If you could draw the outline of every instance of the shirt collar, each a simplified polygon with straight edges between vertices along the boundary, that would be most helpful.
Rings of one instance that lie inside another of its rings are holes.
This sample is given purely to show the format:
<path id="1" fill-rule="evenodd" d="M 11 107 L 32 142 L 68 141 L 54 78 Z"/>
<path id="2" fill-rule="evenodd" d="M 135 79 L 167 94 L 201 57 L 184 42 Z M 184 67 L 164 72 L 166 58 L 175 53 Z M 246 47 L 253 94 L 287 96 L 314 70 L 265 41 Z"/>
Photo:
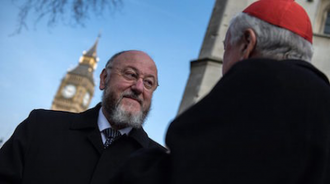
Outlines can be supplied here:
<path id="1" fill-rule="evenodd" d="M 103 108 L 101 107 L 99 111 L 98 122 L 97 121 L 100 132 L 102 132 L 104 129 L 111 128 L 111 125 L 110 124 L 104 115 L 102 110 Z M 126 134 L 127 135 L 129 134 L 132 129 L 132 127 L 128 127 L 118 130 L 121 134 L 122 135 Z"/>

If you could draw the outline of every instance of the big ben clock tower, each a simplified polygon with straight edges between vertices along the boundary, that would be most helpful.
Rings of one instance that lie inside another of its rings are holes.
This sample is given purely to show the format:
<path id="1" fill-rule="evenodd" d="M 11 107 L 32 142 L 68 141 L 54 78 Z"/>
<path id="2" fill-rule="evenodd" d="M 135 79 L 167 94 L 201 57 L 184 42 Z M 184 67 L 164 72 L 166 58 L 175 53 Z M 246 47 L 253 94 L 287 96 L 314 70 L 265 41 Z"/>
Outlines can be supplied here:
<path id="1" fill-rule="evenodd" d="M 96 70 L 98 59 L 96 53 L 97 46 L 99 38 L 99 36 L 96 41 L 92 47 L 86 52 L 86 51 L 83 52 L 83 56 L 80 58 L 79 63 L 75 68 L 67 72 L 60 85 L 53 101 L 51 108 L 53 110 L 57 110 L 75 112 L 81 112 L 87 109 L 90 103 L 94 93 L 94 89 L 95 85 L 93 75 L 95 68 Z"/>

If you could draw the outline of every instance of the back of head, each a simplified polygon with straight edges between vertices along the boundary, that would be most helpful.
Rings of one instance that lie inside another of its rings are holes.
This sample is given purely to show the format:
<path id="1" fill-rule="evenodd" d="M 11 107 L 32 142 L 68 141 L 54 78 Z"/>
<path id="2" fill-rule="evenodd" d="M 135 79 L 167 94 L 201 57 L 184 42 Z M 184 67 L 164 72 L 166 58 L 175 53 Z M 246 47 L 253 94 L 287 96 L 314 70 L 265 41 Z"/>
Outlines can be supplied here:
<path id="1" fill-rule="evenodd" d="M 261 0 L 252 4 L 241 13 L 234 17 L 231 23 L 229 30 L 232 36 L 230 42 L 235 43 L 242 37 L 245 30 L 249 28 L 252 28 L 256 34 L 257 38 L 256 52 L 263 57 L 279 60 L 290 59 L 299 59 L 307 61 L 311 61 L 312 55 L 313 55 L 312 40 L 313 35 L 310 21 L 308 16 L 304 9 L 293 0 Z"/>

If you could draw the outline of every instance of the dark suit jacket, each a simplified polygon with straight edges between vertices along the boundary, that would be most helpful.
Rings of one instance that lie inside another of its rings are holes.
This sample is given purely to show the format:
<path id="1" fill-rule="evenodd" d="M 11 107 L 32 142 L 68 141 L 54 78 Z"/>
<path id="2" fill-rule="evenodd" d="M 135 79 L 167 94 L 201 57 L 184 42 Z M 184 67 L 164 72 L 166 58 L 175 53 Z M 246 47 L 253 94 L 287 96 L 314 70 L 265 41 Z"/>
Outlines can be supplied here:
<path id="1" fill-rule="evenodd" d="M 143 129 L 133 129 L 129 136 L 123 135 L 106 149 L 104 149 L 97 123 L 98 115 L 101 106 L 99 103 L 96 107 L 82 113 L 77 114 L 65 112 L 60 112 L 45 110 L 36 110 L 32 111 L 28 118 L 19 125 L 12 136 L 3 146 L 0 151 L 0 183 L 45 184 L 67 184 L 97 184 L 108 183 L 114 172 L 130 154 L 142 148 L 156 148 L 165 151 L 160 145 L 148 138 Z"/>
<path id="2" fill-rule="evenodd" d="M 188 184 L 330 184 L 330 87 L 327 77 L 310 64 L 297 60 L 277 61 L 262 59 L 240 61 L 222 78 L 205 98 L 178 117 L 169 126 L 166 137 L 166 143 L 171 152 L 167 154 L 154 151 L 149 151 L 131 158 L 122 172 L 117 175 L 114 183 L 135 184 L 161 183 Z"/>

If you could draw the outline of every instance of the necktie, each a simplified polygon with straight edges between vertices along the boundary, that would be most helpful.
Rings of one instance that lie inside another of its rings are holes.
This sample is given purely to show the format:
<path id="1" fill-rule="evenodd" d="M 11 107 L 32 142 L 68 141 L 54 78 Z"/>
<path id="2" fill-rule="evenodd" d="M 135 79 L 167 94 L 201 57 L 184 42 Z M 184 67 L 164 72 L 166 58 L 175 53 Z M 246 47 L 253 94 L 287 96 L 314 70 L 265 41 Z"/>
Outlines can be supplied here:
<path id="1" fill-rule="evenodd" d="M 116 137 L 119 137 L 121 135 L 120 132 L 111 128 L 106 128 L 108 129 L 105 129 L 102 131 L 104 134 L 106 138 L 106 140 L 104 144 L 104 148 L 106 148 L 111 144 L 112 144 Z"/>

